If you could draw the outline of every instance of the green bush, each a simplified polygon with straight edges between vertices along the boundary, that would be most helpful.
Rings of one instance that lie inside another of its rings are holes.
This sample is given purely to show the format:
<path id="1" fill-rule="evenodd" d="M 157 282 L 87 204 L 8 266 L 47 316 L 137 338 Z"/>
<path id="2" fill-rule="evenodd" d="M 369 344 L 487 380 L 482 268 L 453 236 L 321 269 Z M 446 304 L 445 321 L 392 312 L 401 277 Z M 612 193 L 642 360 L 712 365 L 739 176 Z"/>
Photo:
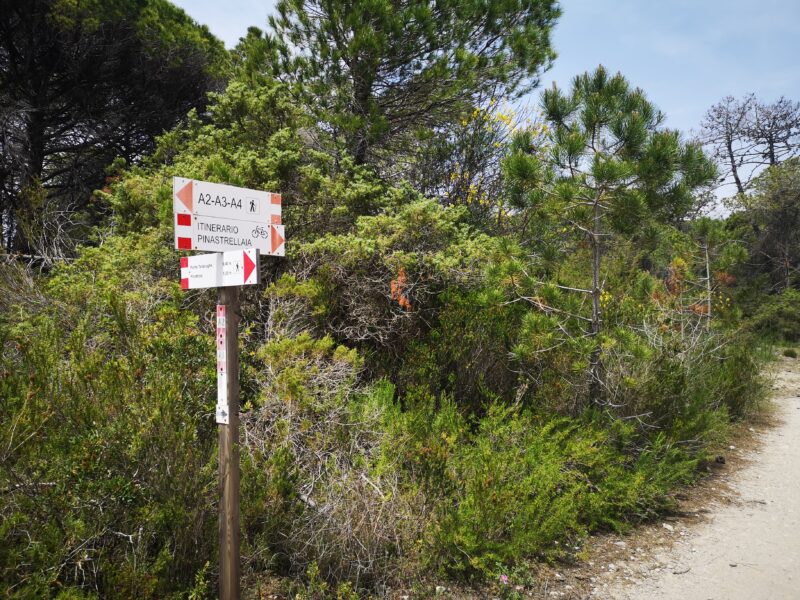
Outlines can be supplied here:
<path id="1" fill-rule="evenodd" d="M 570 557 L 588 532 L 606 528 L 623 529 L 630 523 L 652 516 L 664 505 L 667 492 L 677 484 L 689 481 L 694 475 L 697 457 L 667 442 L 665 436 L 657 436 L 639 449 L 633 425 L 591 419 L 541 418 L 524 411 L 493 404 L 471 438 L 457 448 L 448 463 L 450 477 L 456 484 L 452 499 L 441 504 L 430 530 L 429 561 L 451 571 L 491 575 L 501 565 L 508 566 L 531 556 L 553 559 Z"/>
<path id="2" fill-rule="evenodd" d="M 621 406 L 567 418 L 517 397 L 515 404 L 486 392 L 487 404 L 457 402 L 451 393 L 433 393 L 438 383 L 403 372 L 409 384 L 400 396 L 388 381 L 365 378 L 363 359 L 355 350 L 311 333 L 284 334 L 299 321 L 274 316 L 270 341 L 244 335 L 243 378 L 250 386 L 243 414 L 242 518 L 248 574 L 271 572 L 297 577 L 309 572 L 332 589 L 367 589 L 418 573 L 424 564 L 458 574 L 486 576 L 535 556 L 550 560 L 569 557 L 588 533 L 650 518 L 666 505 L 669 490 L 693 477 L 704 447 L 720 432 L 728 418 L 746 415 L 763 390 L 755 346 L 740 336 L 710 335 L 704 342 L 682 348 L 678 334 L 666 333 L 652 348 L 635 335 L 617 336 L 607 351 L 607 375 Z M 114 591 L 115 597 L 148 598 L 214 587 L 206 562 L 215 555 L 215 435 L 211 415 L 214 394 L 213 339 L 206 323 L 182 307 L 174 282 L 157 277 L 164 264 L 150 249 L 158 237 L 131 236 L 126 243 L 152 257 L 143 273 L 135 256 L 124 263 L 92 251 L 50 279 L 46 296 L 12 304 L 0 327 L 4 349 L 0 385 L 4 439 L 2 488 L 13 491 L 0 497 L 0 579 L 34 596 L 47 597 L 59 589 Z M 444 310 L 446 327 L 464 326 L 487 308 L 458 301 Z M 500 324 L 483 324 L 487 330 L 508 333 Z M 456 332 L 441 335 L 455 349 Z M 285 302 L 277 288 L 267 295 Z"/>
<path id="3" fill-rule="evenodd" d="M 800 292 L 790 288 L 780 294 L 766 297 L 751 319 L 750 326 L 757 333 L 773 341 L 800 342 Z"/>
<path id="4" fill-rule="evenodd" d="M 797 358 L 798 354 L 796 350 L 792 348 L 786 348 L 788 349 L 784 349 L 783 353 L 782 353 L 784 357 L 791 358 Z"/>
<path id="5" fill-rule="evenodd" d="M 399 445 L 391 435 L 391 424 L 400 418 L 392 385 L 382 380 L 368 386 L 358 386 L 357 378 L 362 362 L 356 351 L 334 344 L 330 338 L 315 339 L 306 333 L 294 338 L 280 338 L 263 345 L 255 354 L 265 365 L 256 372 L 261 394 L 243 415 L 242 521 L 245 534 L 244 552 L 255 557 L 250 566 L 256 572 L 268 569 L 283 575 L 300 576 L 313 571 L 315 577 L 332 584 L 349 582 L 357 588 L 370 588 L 386 582 L 400 568 L 425 513 L 398 465 Z"/>
<path id="6" fill-rule="evenodd" d="M 766 386 L 760 369 L 765 359 L 757 339 L 740 331 L 701 330 L 690 335 L 669 329 L 651 334 L 648 341 L 629 332 L 617 338 L 608 353 L 606 363 L 608 384 L 614 394 L 614 407 L 611 412 L 618 417 L 635 419 L 649 429 L 667 433 L 672 440 L 700 448 L 718 437 L 728 419 L 740 419 L 758 408 Z"/>
<path id="7" fill-rule="evenodd" d="M 720 348 L 718 352 L 708 356 L 699 365 L 693 366 L 692 374 L 696 379 L 689 391 L 695 396 L 725 408 L 732 419 L 738 420 L 757 410 L 765 396 L 766 386 L 762 368 L 765 359 L 762 355 L 759 340 L 740 332 L 731 334 L 725 345 Z"/>
<path id="8" fill-rule="evenodd" d="M 0 324 L 0 342 L 4 350 L 0 364 L 0 443 L 4 449 L 0 469 L 0 595 L 50 598 L 66 588 L 92 590 L 119 598 L 157 598 L 186 588 L 214 551 L 215 507 L 215 467 L 210 459 L 217 438 L 209 415 L 213 409 L 213 339 L 199 328 L 197 316 L 181 310 L 174 282 L 132 276 L 140 268 L 135 251 L 150 252 L 150 239 L 131 237 L 124 260 L 113 253 L 90 251 L 50 279 L 46 295 L 33 304 L 17 296 L 14 320 Z"/>

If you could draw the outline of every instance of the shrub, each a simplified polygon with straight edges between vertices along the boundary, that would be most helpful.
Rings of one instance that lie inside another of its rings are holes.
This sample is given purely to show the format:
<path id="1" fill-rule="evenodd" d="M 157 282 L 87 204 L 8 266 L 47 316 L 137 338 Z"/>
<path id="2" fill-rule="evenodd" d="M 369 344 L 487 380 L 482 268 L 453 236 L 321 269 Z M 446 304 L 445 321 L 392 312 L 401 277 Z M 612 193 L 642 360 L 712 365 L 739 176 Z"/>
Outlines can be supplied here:
<path id="1" fill-rule="evenodd" d="M 750 325 L 752 330 L 765 337 L 775 341 L 800 342 L 800 292 L 790 288 L 780 294 L 767 297 L 752 317 Z"/>
<path id="2" fill-rule="evenodd" d="M 121 598 L 155 598 L 186 589 L 213 551 L 215 522 L 215 470 L 209 460 L 216 436 L 210 419 L 213 378 L 213 339 L 199 330 L 196 316 L 179 310 L 174 283 L 138 273 L 136 251 L 149 248 L 149 240 L 131 237 L 124 261 L 113 253 L 88 252 L 72 266 L 62 267 L 48 283 L 45 301 L 32 305 L 14 304 L 14 320 L 0 324 L 0 374 L 0 490 L 0 595 L 14 595 L 18 588 L 30 597 L 47 597 L 65 588 L 64 597 L 80 597 L 79 589 Z"/>
<path id="3" fill-rule="evenodd" d="M 797 358 L 798 355 L 796 350 L 792 348 L 788 348 L 783 350 L 783 356 L 789 358 Z"/>
<path id="4" fill-rule="evenodd" d="M 673 445 L 662 435 L 637 450 L 634 426 L 594 419 L 541 418 L 529 412 L 493 404 L 468 443 L 461 443 L 448 464 L 452 480 L 457 483 L 451 500 L 442 502 L 429 532 L 430 544 L 428 557 L 431 562 L 452 572 L 492 575 L 500 565 L 510 566 L 526 557 L 564 558 L 574 553 L 574 547 L 588 532 L 603 528 L 623 529 L 628 523 L 652 516 L 665 502 L 666 492 L 678 483 L 690 481 L 698 458 Z"/>
<path id="5" fill-rule="evenodd" d="M 608 386 L 613 392 L 613 406 L 610 412 L 618 417 L 634 419 L 648 429 L 667 432 L 674 441 L 700 448 L 718 435 L 728 418 L 739 419 L 756 409 L 763 396 L 765 385 L 761 374 L 762 358 L 757 340 L 741 331 L 719 331 L 712 329 L 688 329 L 684 331 L 651 327 L 645 338 L 625 332 L 617 337 L 607 353 L 606 370 Z"/>
<path id="6" fill-rule="evenodd" d="M 411 538 L 425 514 L 417 504 L 414 491 L 403 487 L 403 477 L 397 465 L 396 450 L 389 442 L 389 422 L 397 417 L 393 386 L 383 381 L 362 389 L 356 382 L 362 361 L 355 351 L 337 345 L 329 338 L 315 339 L 304 333 L 296 338 L 282 338 L 263 345 L 257 354 L 265 366 L 259 374 L 261 394 L 242 416 L 244 435 L 242 520 L 246 530 L 247 546 L 245 551 L 254 557 L 249 567 L 256 572 L 270 567 L 286 574 L 301 575 L 309 569 L 326 582 L 351 582 L 356 589 L 382 584 L 398 570 Z"/>

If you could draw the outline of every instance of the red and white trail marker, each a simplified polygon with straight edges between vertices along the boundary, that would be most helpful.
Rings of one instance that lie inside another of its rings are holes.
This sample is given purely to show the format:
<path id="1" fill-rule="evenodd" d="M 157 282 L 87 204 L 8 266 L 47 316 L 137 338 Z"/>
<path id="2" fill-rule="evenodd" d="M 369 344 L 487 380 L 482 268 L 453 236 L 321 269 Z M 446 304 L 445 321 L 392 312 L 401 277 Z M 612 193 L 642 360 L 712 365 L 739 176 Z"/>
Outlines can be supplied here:
<path id="1" fill-rule="evenodd" d="M 175 248 L 182 250 L 204 250 L 222 252 L 232 250 L 257 249 L 262 255 L 285 256 L 285 232 L 282 223 L 281 195 L 263 191 L 178 177 L 173 177 L 173 205 L 175 232 Z"/>
<path id="2" fill-rule="evenodd" d="M 182 257 L 180 258 L 181 274 L 181 288 L 186 289 L 193 289 L 260 284 L 260 268 L 259 252 L 254 249 Z"/>
<path id="3" fill-rule="evenodd" d="M 216 422 L 219 424 L 229 424 L 230 419 L 227 393 L 226 346 L 227 325 L 226 322 L 226 306 L 219 304 L 217 310 L 216 346 L 217 352 L 217 380 L 218 384 L 217 389 Z"/>

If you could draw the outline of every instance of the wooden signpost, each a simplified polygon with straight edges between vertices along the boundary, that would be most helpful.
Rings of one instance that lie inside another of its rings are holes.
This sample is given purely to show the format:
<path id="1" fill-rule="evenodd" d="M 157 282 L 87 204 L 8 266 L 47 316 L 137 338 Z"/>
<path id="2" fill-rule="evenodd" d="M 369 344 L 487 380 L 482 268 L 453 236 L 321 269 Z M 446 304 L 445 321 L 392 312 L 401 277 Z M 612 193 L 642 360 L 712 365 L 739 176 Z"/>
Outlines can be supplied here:
<path id="1" fill-rule="evenodd" d="M 181 285 L 183 289 L 219 288 L 216 322 L 217 386 L 216 422 L 219 426 L 219 474 L 220 496 L 219 519 L 219 599 L 224 600 L 240 600 L 240 547 L 239 492 L 240 485 L 238 328 L 240 315 L 239 285 L 260 284 L 260 255 L 285 256 L 285 234 L 281 219 L 281 195 L 266 192 L 176 177 L 173 181 L 173 200 L 176 250 L 213 250 L 214 254 L 181 257 Z"/>

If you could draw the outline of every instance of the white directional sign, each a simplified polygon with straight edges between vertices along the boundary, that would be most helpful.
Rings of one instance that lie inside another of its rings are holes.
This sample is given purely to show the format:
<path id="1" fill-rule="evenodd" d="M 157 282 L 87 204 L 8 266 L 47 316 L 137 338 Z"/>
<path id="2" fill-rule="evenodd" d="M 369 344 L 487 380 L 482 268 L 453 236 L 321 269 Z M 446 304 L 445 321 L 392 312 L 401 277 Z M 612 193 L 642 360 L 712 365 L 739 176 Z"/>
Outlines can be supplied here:
<path id="1" fill-rule="evenodd" d="M 181 288 L 186 289 L 191 289 L 247 285 L 260 283 L 259 254 L 256 249 L 250 249 L 183 257 L 180 259 L 181 267 Z"/>
<path id="2" fill-rule="evenodd" d="M 177 177 L 173 177 L 173 207 L 175 222 L 175 249 L 218 251 L 254 249 L 264 255 L 285 256 L 285 234 L 281 219 L 281 195 L 262 191 Z"/>

